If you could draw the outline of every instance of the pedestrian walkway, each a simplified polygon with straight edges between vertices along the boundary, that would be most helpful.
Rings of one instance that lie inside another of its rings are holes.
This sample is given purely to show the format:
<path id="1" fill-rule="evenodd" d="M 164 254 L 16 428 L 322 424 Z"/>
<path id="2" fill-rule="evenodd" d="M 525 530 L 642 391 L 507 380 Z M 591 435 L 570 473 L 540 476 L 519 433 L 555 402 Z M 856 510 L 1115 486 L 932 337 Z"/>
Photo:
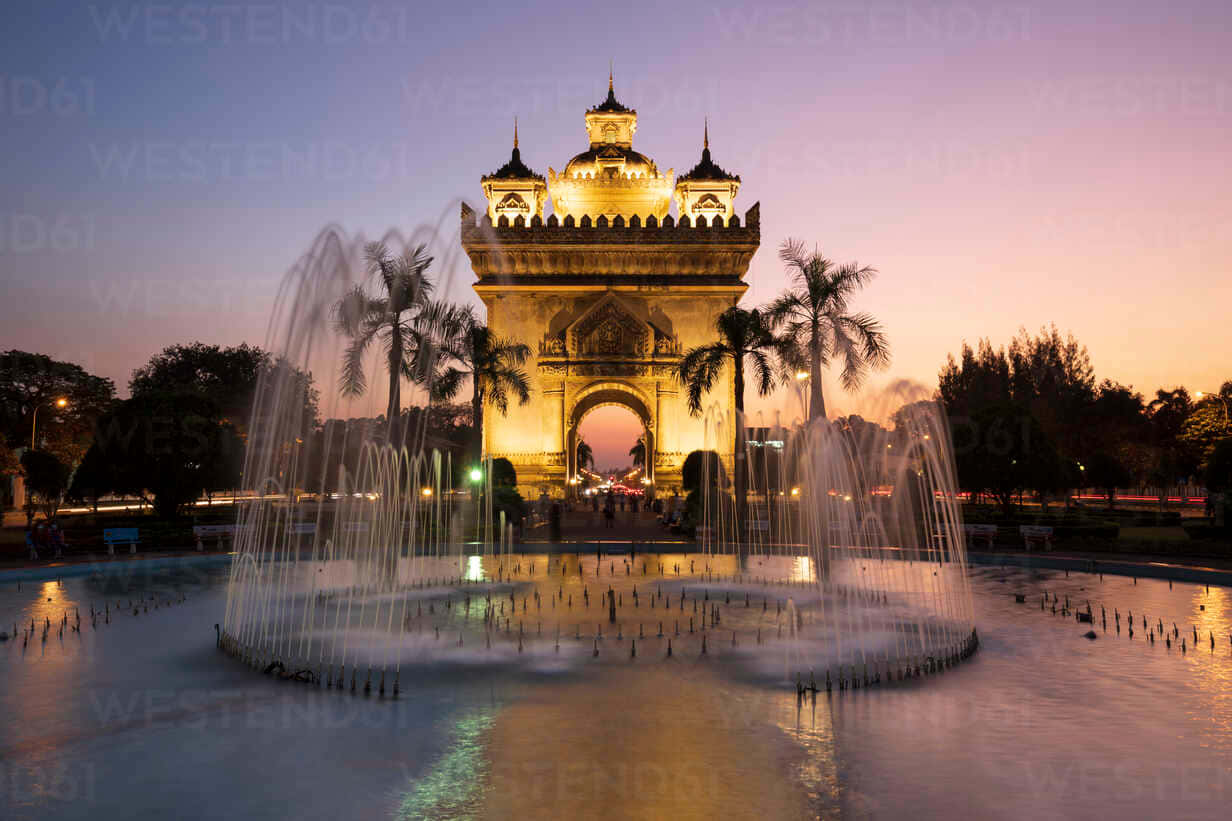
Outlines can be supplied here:
<path id="1" fill-rule="evenodd" d="M 606 541 L 646 542 L 653 541 L 681 541 L 687 539 L 663 527 L 654 513 L 643 511 L 636 513 L 627 510 L 623 512 L 617 510 L 611 527 L 607 527 L 601 510 L 597 512 L 587 509 L 563 514 L 560 540 L 567 542 Z M 525 542 L 545 542 L 552 541 L 547 523 L 526 532 Z"/>

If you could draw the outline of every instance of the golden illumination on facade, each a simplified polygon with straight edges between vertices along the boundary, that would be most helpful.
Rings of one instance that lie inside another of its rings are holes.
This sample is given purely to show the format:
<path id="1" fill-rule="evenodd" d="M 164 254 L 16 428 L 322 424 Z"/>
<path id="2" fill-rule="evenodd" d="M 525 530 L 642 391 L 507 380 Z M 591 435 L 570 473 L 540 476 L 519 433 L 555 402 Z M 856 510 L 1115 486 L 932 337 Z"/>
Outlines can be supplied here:
<path id="1" fill-rule="evenodd" d="M 679 487 L 682 462 L 692 450 L 715 449 L 729 462 L 735 441 L 715 442 L 703 419 L 692 415 L 675 376 L 685 350 L 714 341 L 716 316 L 737 303 L 747 288 L 743 279 L 760 242 L 759 205 L 752 206 L 741 220 L 731 211 L 740 180 L 712 164 L 706 133 L 702 159 L 677 191 L 677 200 L 695 213 L 671 217 L 673 172 L 660 173 L 655 163 L 632 149 L 637 113 L 616 101 L 610 77 L 607 100 L 585 112 L 590 149 L 573 158 L 559 174 L 550 169 L 546 183 L 522 163 L 515 139 L 514 157 L 500 171 L 481 179 L 489 206 L 482 217 L 464 203 L 461 209 L 461 241 L 477 278 L 474 289 L 486 306 L 488 325 L 496 335 L 529 344 L 534 354 L 526 366 L 532 402 L 485 413 L 481 447 L 486 456 L 511 460 L 523 495 L 576 491 L 578 429 L 583 419 L 596 408 L 615 404 L 631 410 L 643 425 L 648 457 L 644 479 L 662 494 Z M 727 412 L 734 407 L 734 382 L 729 367 L 715 384 L 709 398 Z M 554 213 L 541 213 L 545 187 Z"/>
<path id="2" fill-rule="evenodd" d="M 609 93 L 604 102 L 586 112 L 585 123 L 590 145 L 588 150 L 577 155 L 569 161 L 561 173 L 549 167 L 548 178 L 554 212 L 560 220 L 571 215 L 576 222 L 586 215 L 594 222 L 601 216 L 612 222 L 618 215 L 626 220 L 636 215 L 643 222 L 652 215 L 659 221 L 669 212 L 674 173 L 671 169 L 662 174 L 653 160 L 633 149 L 633 136 L 637 129 L 637 113 L 615 100 L 612 78 L 609 78 Z"/>

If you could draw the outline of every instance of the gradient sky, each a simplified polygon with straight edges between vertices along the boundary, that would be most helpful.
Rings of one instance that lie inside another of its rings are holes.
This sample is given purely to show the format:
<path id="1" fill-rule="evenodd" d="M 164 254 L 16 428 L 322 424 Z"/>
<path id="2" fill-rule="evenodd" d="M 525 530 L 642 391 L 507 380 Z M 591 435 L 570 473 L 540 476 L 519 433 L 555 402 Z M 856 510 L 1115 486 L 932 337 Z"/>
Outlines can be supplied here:
<path id="1" fill-rule="evenodd" d="M 0 147 L 5 158 L 0 228 L 0 348 L 22 348 L 77 362 L 125 387 L 130 371 L 168 343 L 263 341 L 275 289 L 282 275 L 327 222 L 370 236 L 454 216 L 457 198 L 482 202 L 478 178 L 507 160 L 513 115 L 519 115 L 523 159 L 542 174 L 585 148 L 582 113 L 604 96 L 609 56 L 615 60 L 617 97 L 640 112 L 636 147 L 680 174 L 698 160 L 703 116 L 709 116 L 714 160 L 743 177 L 740 207 L 762 201 L 762 247 L 750 270 L 749 302 L 766 301 L 785 285 L 774 248 L 786 236 L 805 237 L 834 258 L 871 264 L 882 272 L 857 305 L 882 318 L 895 351 L 891 375 L 933 384 L 946 354 L 984 335 L 1001 345 L 1019 329 L 1054 323 L 1088 345 L 1097 373 L 1149 392 L 1162 385 L 1212 389 L 1232 375 L 1228 306 L 1232 303 L 1229 138 L 1232 128 L 1232 7 L 1224 0 L 1100 2 L 619 3 L 592 12 L 579 3 L 163 4 L 10 0 L 0 36 Z M 595 444 L 600 464 L 626 462 L 632 427 Z M 469 270 L 453 277 L 455 296 L 469 297 Z"/>

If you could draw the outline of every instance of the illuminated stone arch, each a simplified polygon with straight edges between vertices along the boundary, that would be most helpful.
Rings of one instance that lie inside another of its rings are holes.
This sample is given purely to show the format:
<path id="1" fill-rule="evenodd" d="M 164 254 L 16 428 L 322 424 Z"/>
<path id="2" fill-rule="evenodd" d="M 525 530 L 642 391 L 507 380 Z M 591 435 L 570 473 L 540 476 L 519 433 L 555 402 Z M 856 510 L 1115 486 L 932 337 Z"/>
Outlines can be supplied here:
<path id="1" fill-rule="evenodd" d="M 619 406 L 631 411 L 641 422 L 646 445 L 646 476 L 652 479 L 655 459 L 655 420 L 652 403 L 639 388 L 627 382 L 610 380 L 603 380 L 588 384 L 573 397 L 566 414 L 566 452 L 568 476 L 576 476 L 580 467 L 577 463 L 578 432 L 585 417 L 598 408 L 608 406 Z"/>

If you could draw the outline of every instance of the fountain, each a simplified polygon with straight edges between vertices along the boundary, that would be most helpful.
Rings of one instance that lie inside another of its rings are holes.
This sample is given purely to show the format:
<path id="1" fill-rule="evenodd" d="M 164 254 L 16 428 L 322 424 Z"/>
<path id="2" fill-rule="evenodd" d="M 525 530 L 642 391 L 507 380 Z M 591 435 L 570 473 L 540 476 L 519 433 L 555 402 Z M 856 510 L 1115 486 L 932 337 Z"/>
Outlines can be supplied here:
<path id="1" fill-rule="evenodd" d="M 423 413 L 400 426 L 335 426 L 327 436 L 311 429 L 295 368 L 333 374 L 344 339 L 330 325 L 332 306 L 359 281 L 359 246 L 331 228 L 287 276 L 272 320 L 268 347 L 293 368 L 273 368 L 257 391 L 244 470 L 252 499 L 239 506 L 236 543 L 218 647 L 258 670 L 305 682 L 343 686 L 349 669 L 352 691 L 384 693 L 386 676 L 397 694 L 403 665 L 496 665 L 547 668 L 594 663 L 602 637 L 601 618 L 590 609 L 589 584 L 602 577 L 608 623 L 622 639 L 625 626 L 650 649 L 638 656 L 632 643 L 625 664 L 689 654 L 721 659 L 739 674 L 790 683 L 804 670 L 821 671 L 841 689 L 944 670 L 977 647 L 948 429 L 937 408 L 898 385 L 889 397 L 901 405 L 893 431 L 843 420 L 773 427 L 765 440 L 744 445 L 751 506 L 743 520 L 764 523 L 743 530 L 723 458 L 702 467 L 712 486 L 698 497 L 698 546 L 684 555 L 642 556 L 642 579 L 659 576 L 649 611 L 661 593 L 700 614 L 700 630 L 667 638 L 652 611 L 647 632 L 629 561 L 623 574 L 597 549 L 522 562 L 505 511 L 493 507 L 491 463 L 477 469 L 481 483 L 458 493 L 451 457 L 426 447 Z M 552 638 L 510 627 L 533 597 L 541 614 L 543 595 L 551 597 Z M 718 442 L 733 414 L 712 407 L 706 422 Z M 327 379 L 322 391 L 332 416 L 340 416 L 338 390 Z M 575 653 L 559 639 L 573 633 Z M 390 246 L 413 247 L 391 234 Z M 706 641 L 719 628 L 723 641 Z M 458 641 L 439 642 L 442 631 Z M 585 603 L 572 607 L 575 592 Z"/>

